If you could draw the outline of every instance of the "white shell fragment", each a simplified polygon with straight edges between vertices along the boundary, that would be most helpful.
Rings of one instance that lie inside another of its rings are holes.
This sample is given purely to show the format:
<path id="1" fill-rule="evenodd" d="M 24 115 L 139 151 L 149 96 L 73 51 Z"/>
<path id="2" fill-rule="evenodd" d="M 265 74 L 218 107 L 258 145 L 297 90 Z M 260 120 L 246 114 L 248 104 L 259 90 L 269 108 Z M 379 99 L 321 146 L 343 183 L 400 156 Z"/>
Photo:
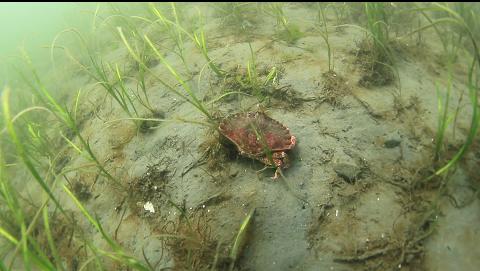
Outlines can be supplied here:
<path id="1" fill-rule="evenodd" d="M 153 204 L 150 202 L 146 202 L 143 207 L 144 207 L 144 209 L 152 213 L 155 213 L 155 210 Z"/>

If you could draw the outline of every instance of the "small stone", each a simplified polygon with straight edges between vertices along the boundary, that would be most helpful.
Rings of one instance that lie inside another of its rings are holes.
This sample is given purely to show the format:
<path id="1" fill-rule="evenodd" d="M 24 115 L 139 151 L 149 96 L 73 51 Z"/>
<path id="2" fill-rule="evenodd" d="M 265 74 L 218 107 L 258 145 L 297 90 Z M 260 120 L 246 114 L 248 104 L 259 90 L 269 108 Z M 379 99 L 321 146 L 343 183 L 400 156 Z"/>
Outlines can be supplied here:
<path id="1" fill-rule="evenodd" d="M 153 120 L 142 120 L 141 124 L 140 125 L 140 131 L 143 133 L 147 133 L 151 128 L 158 127 L 161 123 L 161 122 Z M 165 118 L 165 114 L 163 111 L 159 110 L 155 110 L 155 111 L 149 113 L 144 116 L 144 118 L 149 119 L 163 119 Z"/>
<path id="2" fill-rule="evenodd" d="M 237 176 L 239 172 L 238 170 L 230 174 L 230 177 L 233 178 Z"/>
<path id="3" fill-rule="evenodd" d="M 351 183 L 355 182 L 355 181 L 358 177 L 360 175 L 361 171 L 359 167 L 355 165 L 344 163 L 339 163 L 334 166 L 334 171 L 336 172 L 339 177 L 343 178 L 346 182 Z"/>
<path id="4" fill-rule="evenodd" d="M 384 146 L 387 148 L 394 148 L 400 145 L 401 141 L 396 139 L 389 139 L 391 140 L 387 140 L 384 142 Z"/>

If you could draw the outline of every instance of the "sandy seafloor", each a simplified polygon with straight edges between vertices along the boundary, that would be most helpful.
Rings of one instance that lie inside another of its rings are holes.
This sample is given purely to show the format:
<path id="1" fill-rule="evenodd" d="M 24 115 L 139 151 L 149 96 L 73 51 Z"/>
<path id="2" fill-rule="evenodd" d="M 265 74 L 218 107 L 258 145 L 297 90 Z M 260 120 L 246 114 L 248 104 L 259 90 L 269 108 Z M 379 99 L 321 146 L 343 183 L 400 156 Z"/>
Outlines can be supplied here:
<path id="1" fill-rule="evenodd" d="M 191 123 L 167 122 L 147 133 L 138 133 L 132 121 L 108 122 L 127 117 L 99 85 L 80 74 L 74 81 L 84 85 L 78 115 L 84 120 L 81 133 L 88 139 L 99 161 L 104 161 L 109 172 L 128 188 L 126 192 L 102 177 L 94 184 L 96 170 L 67 173 L 68 179 L 80 181 L 90 188 L 91 197 L 82 203 L 99 217 L 104 229 L 135 257 L 143 260 L 142 249 L 151 263 L 158 263 L 157 270 L 175 265 L 173 247 L 163 244 L 162 235 L 173 232 L 173 225 L 179 221 L 179 212 L 167 199 L 186 207 L 187 213 L 215 243 L 230 244 L 246 215 L 252 208 L 256 209 L 249 238 L 236 268 L 241 270 L 476 270 L 480 265 L 480 202 L 471 184 L 479 181 L 475 170 L 480 164 L 480 153 L 478 146 L 469 152 L 449 179 L 446 191 L 440 192 L 436 187 L 408 185 L 432 172 L 433 143 L 437 122 L 437 103 L 435 83 L 446 83 L 447 69 L 436 60 L 442 49 L 434 32 L 425 31 L 423 46 L 416 46 L 412 39 L 406 39 L 396 56 L 401 90 L 398 82 L 383 86 L 366 88 L 359 85 L 361 70 L 355 62 L 355 51 L 364 34 L 361 30 L 350 27 L 329 31 L 336 74 L 344 78 L 344 94 L 335 105 L 321 101 L 323 80 L 322 74 L 328 71 L 327 47 L 314 26 L 315 11 L 303 6 L 287 5 L 285 11 L 291 23 L 298 24 L 306 34 L 293 45 L 271 39 L 276 27 L 273 18 L 264 17 L 252 35 L 241 35 L 222 25 L 221 19 L 209 15 L 205 28 L 210 57 L 225 70 L 244 69 L 250 56 L 248 40 L 256 54 L 257 67 L 269 69 L 274 66 L 282 70 L 277 86 L 288 89 L 304 100 L 291 107 L 288 102 L 272 98 L 271 103 L 263 106 L 266 114 L 286 125 L 297 139 L 297 145 L 290 153 L 292 165 L 283 171 L 286 179 L 272 180 L 273 169 L 256 174 L 263 166 L 260 162 L 238 156 L 221 161 L 221 169 L 210 169 L 203 163 L 200 145 L 208 138 L 205 127 Z M 205 120 L 197 110 L 168 91 L 149 75 L 147 81 L 149 99 L 154 107 L 164 113 L 166 120 L 178 117 L 195 120 Z M 198 81 L 205 60 L 191 42 L 187 42 L 185 52 L 194 77 L 188 81 L 197 95 L 208 100 L 221 93 L 222 82 L 206 67 Z M 256 109 L 258 101 L 255 97 L 235 96 L 216 103 L 214 109 L 226 114 Z M 458 148 L 469 127 L 469 106 L 462 106 L 456 137 L 450 143 Z M 456 90 L 465 89 L 466 68 L 469 61 L 461 58 L 455 66 L 453 85 Z M 124 45 L 102 56 L 107 62 L 132 65 Z M 80 227 L 89 227 L 71 200 L 58 187 L 57 191 L 65 208 L 78 214 Z M 79 166 L 87 162 L 71 149 L 64 152 L 70 159 L 65 168 Z M 184 73 L 183 63 L 173 53 L 166 53 L 167 62 Z M 161 63 L 156 63 L 152 69 L 173 84 L 173 79 Z M 96 245 L 105 246 L 98 232 L 90 228 L 91 239 Z M 355 176 L 353 180 L 346 180 L 340 172 L 346 172 Z M 144 205 L 151 201 L 155 213 L 145 210 Z M 25 187 L 25 192 L 35 196 L 35 188 Z M 455 207 L 451 198 L 461 205 Z M 329 23 L 334 24 L 334 19 L 329 17 Z M 450 128 L 447 136 L 452 137 Z"/>

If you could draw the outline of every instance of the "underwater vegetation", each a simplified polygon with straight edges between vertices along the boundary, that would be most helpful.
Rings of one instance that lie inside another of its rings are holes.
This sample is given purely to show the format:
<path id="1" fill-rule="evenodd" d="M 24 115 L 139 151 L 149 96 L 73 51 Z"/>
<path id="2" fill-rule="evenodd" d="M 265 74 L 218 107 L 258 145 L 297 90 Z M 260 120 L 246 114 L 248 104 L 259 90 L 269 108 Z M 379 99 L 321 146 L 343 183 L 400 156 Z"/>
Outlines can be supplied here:
<path id="1" fill-rule="evenodd" d="M 480 182 L 473 169 L 480 164 L 479 113 L 480 24 L 478 3 L 232 3 L 202 4 L 173 3 L 97 4 L 93 10 L 80 13 L 92 19 L 87 31 L 74 26 L 57 33 L 44 53 L 50 70 L 40 69 L 25 49 L 7 61 L 9 79 L 1 91 L 0 137 L 0 270 L 283 270 L 284 266 L 305 270 L 322 265 L 361 270 L 389 270 L 399 268 L 435 270 L 428 245 L 442 227 L 441 216 L 446 201 L 462 208 L 479 199 Z M 371 212 L 371 195 L 393 201 Z M 459 179 L 465 179 L 466 200 L 453 193 Z M 381 239 L 372 233 L 381 227 Z M 389 215 L 374 217 L 383 211 Z"/>

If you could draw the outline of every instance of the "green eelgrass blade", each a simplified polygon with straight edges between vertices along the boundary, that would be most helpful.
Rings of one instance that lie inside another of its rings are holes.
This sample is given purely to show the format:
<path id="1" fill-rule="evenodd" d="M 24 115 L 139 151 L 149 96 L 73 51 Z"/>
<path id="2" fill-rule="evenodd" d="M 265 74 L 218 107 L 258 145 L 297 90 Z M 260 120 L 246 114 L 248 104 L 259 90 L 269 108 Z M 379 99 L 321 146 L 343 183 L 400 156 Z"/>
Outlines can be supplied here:
<path id="1" fill-rule="evenodd" d="M 86 210 L 85 208 L 75 196 L 68 188 L 66 185 L 63 185 L 63 188 L 72 199 L 82 213 L 88 220 L 102 235 L 109 244 L 112 248 L 113 247 L 117 248 L 117 246 L 112 239 L 111 239 L 106 235 L 98 221 L 93 218 Z"/>
<path id="2" fill-rule="evenodd" d="M 268 75 L 267 75 L 265 79 L 264 84 L 266 86 L 271 83 L 271 84 L 275 84 L 277 82 L 278 78 L 278 72 L 276 67 L 273 67 L 270 71 Z"/>
<path id="3" fill-rule="evenodd" d="M 21 51 L 23 52 L 23 56 L 26 61 L 28 66 L 31 67 L 31 71 L 34 78 L 34 81 L 38 84 L 35 87 L 31 81 L 22 73 L 21 74 L 24 80 L 43 102 L 48 105 L 52 107 L 52 112 L 62 119 L 66 119 L 67 115 L 65 111 L 61 105 L 53 98 L 45 87 L 41 82 L 40 78 L 35 69 L 31 60 L 25 51 Z"/>
<path id="4" fill-rule="evenodd" d="M 95 260 L 98 266 L 100 267 L 100 264 L 98 260 L 98 257 L 95 253 L 95 255 L 91 257 L 82 264 L 78 270 L 81 271 L 85 269 L 88 264 L 94 260 Z M 103 268 L 98 268 L 98 270 L 100 270 Z"/>
<path id="5" fill-rule="evenodd" d="M 77 110 L 78 103 L 80 96 L 80 90 L 79 90 L 75 101 L 74 114 L 61 106 L 56 101 L 49 93 L 47 89 L 41 83 L 40 79 L 37 75 L 36 79 L 39 86 L 42 90 L 43 94 L 48 97 L 48 100 L 52 102 L 45 104 L 50 107 L 50 111 L 62 122 L 70 128 L 78 138 L 81 144 L 85 149 L 91 160 L 94 161 L 97 166 L 104 175 L 113 182 L 118 183 L 118 182 L 103 166 L 97 159 L 91 148 L 89 143 L 83 137 L 78 129 L 77 123 L 75 118 Z M 36 89 L 35 86 L 31 85 L 32 89 Z M 26 79 L 25 79 L 27 83 L 32 84 Z M 32 71 L 36 74 L 35 70 Z"/>
<path id="6" fill-rule="evenodd" d="M 54 62 L 53 53 L 53 49 L 55 48 L 55 44 L 60 35 L 67 32 L 73 32 L 80 41 L 81 44 L 87 52 L 90 68 L 81 63 L 66 50 L 68 56 L 77 64 L 92 78 L 98 82 L 129 116 L 133 116 L 133 112 L 138 117 L 138 113 L 134 103 L 130 97 L 129 92 L 124 83 L 123 78 L 117 64 L 113 69 L 109 64 L 105 64 L 102 59 L 98 60 L 94 57 L 95 53 L 89 46 L 83 36 L 75 28 L 70 28 L 59 33 L 55 38 L 51 46 L 51 58 Z M 118 87 L 116 82 L 111 82 L 112 80 L 108 77 L 111 71 L 118 82 Z"/>
<path id="7" fill-rule="evenodd" d="M 273 159 L 273 156 L 271 148 L 269 147 L 266 139 L 264 134 L 260 132 L 258 131 L 260 131 L 253 121 L 249 123 L 249 125 L 254 132 L 256 136 L 257 140 L 259 140 L 262 145 L 264 151 L 268 159 L 272 166 L 272 167 L 276 167 L 275 163 Z"/>
<path id="8" fill-rule="evenodd" d="M 387 43 L 389 39 L 388 34 L 388 26 L 386 22 L 385 23 L 386 18 L 385 14 L 384 3 L 365 3 L 365 12 L 367 16 L 367 27 L 372 34 L 376 37 L 375 43 L 379 42 L 383 44 Z"/>
<path id="9" fill-rule="evenodd" d="M 180 26 L 178 15 L 175 3 L 171 3 L 172 10 L 172 14 L 176 22 L 169 21 L 153 4 L 149 4 L 149 8 L 151 13 L 158 17 L 158 21 L 160 21 L 167 30 L 170 36 L 174 42 L 179 52 L 178 53 L 173 50 L 173 52 L 177 54 L 181 59 L 186 69 L 190 73 L 186 60 L 184 53 L 185 50 L 184 45 L 183 35 L 181 30 L 176 26 Z M 157 21 L 149 21 L 151 24 Z"/>
<path id="10" fill-rule="evenodd" d="M 437 176 L 442 174 L 457 163 L 463 156 L 469 148 L 472 145 L 478 130 L 478 126 L 480 125 L 480 116 L 478 112 L 478 84 L 473 82 L 473 75 L 475 68 L 476 61 L 475 59 L 469 73 L 469 91 L 472 105 L 473 105 L 472 119 L 471 122 L 470 129 L 465 142 L 460 149 L 448 163 L 441 168 L 436 171 L 435 174 Z M 480 62 L 477 63 L 480 65 Z"/>
<path id="11" fill-rule="evenodd" d="M 157 57 L 165 66 L 175 78 L 182 86 L 189 96 L 187 96 L 180 92 L 160 78 L 152 71 L 148 68 L 135 52 L 125 37 L 123 33 L 121 28 L 118 28 L 118 31 L 122 40 L 130 53 L 134 59 L 154 76 L 158 80 L 170 91 L 174 93 L 184 100 L 190 103 L 200 111 L 212 121 L 213 118 L 193 92 L 191 90 L 187 83 L 183 80 L 181 78 L 178 74 L 164 58 L 161 54 L 146 35 L 143 35 L 147 43 L 152 49 Z"/>
<path id="12" fill-rule="evenodd" d="M 15 256 L 20 249 L 22 251 L 24 268 L 30 271 L 32 263 L 35 267 L 39 267 L 43 270 L 53 270 L 54 266 L 50 262 L 45 254 L 44 254 L 42 249 L 38 246 L 33 238 L 29 236 L 35 226 L 37 215 L 31 220 L 31 223 L 27 229 L 22 208 L 17 200 L 18 198 L 15 190 L 11 187 L 8 179 L 4 174 L 4 161 L 0 156 L 0 196 L 5 203 L 6 210 L 10 210 L 14 218 L 12 222 L 16 224 L 16 226 L 20 228 L 21 237 L 20 241 L 18 240 L 4 228 L 0 226 L 0 236 L 2 236 L 16 247 L 13 253 L 13 259 L 10 264 L 10 270 L 14 263 Z M 41 207 L 37 212 L 38 215 L 45 208 Z M 5 99 L 8 103 L 8 94 L 6 94 Z M 7 128 L 12 128 L 8 126 L 12 123 L 7 123 Z M 0 148 L 0 154 L 2 151 Z"/>
<path id="13" fill-rule="evenodd" d="M 248 233 L 250 229 L 252 224 L 253 218 L 255 212 L 255 208 L 253 208 L 248 214 L 247 216 L 242 223 L 233 243 L 230 254 L 230 259 L 231 261 L 229 269 L 230 271 L 233 270 L 235 264 L 239 257 L 248 237 Z"/>
<path id="14" fill-rule="evenodd" d="M 78 129 L 77 123 L 75 118 L 79 99 L 80 95 L 80 90 L 76 97 L 75 104 L 74 113 L 70 112 L 62 107 L 50 94 L 46 88 L 45 88 L 36 72 L 33 68 L 31 61 L 25 53 L 25 57 L 28 63 L 32 68 L 32 72 L 34 75 L 35 80 L 39 87 L 36 87 L 26 78 L 22 75 L 24 77 L 24 81 L 31 87 L 34 92 L 38 92 L 37 88 L 40 89 L 40 94 L 39 96 L 41 99 L 55 116 L 66 125 L 71 129 L 78 138 L 81 144 L 85 149 L 90 157 L 97 165 L 101 172 L 110 180 L 118 184 L 118 182 L 99 162 L 91 149 L 89 144 L 83 137 L 80 133 Z M 63 211 L 64 210 L 60 208 Z"/>
<path id="15" fill-rule="evenodd" d="M 11 123 L 15 123 L 17 119 L 18 119 L 23 115 L 31 111 L 38 110 L 46 111 L 51 113 L 51 111 L 47 108 L 39 106 L 34 106 L 27 108 L 21 111 L 14 116 L 11 121 L 13 122 Z M 0 131 L 0 135 L 6 132 L 7 130 L 6 126 L 5 128 Z"/>
<path id="16" fill-rule="evenodd" d="M 16 133 L 12 122 L 11 122 L 9 102 L 8 101 L 9 99 L 10 89 L 7 87 L 4 91 L 2 99 L 3 101 L 3 109 L 4 119 L 6 126 L 11 138 L 15 145 L 18 153 L 20 157 L 26 166 L 37 182 L 48 195 L 59 209 L 64 213 L 65 213 L 63 208 L 50 189 L 31 162 L 30 159 L 25 151 L 23 144 L 20 141 Z"/>
<path id="17" fill-rule="evenodd" d="M 146 118 L 124 118 L 111 120 L 104 123 L 105 125 L 110 124 L 116 122 L 126 120 L 139 120 L 144 121 L 163 122 L 176 122 L 189 123 L 196 124 L 208 127 L 211 127 L 211 123 L 199 121 L 192 120 L 181 118 L 183 117 L 175 117 L 172 119 L 166 119 Z"/>
<path id="18" fill-rule="evenodd" d="M 196 96 L 191 90 L 187 83 L 183 81 L 176 71 L 173 68 L 163 57 L 158 51 L 148 37 L 148 36 L 144 35 L 145 40 L 146 40 L 149 45 L 154 51 L 157 56 L 168 69 L 176 79 L 183 87 L 192 99 L 193 105 L 195 106 L 210 119 L 212 118 L 209 112 L 205 109 L 203 105 Z"/>
<path id="19" fill-rule="evenodd" d="M 122 249 L 120 245 L 107 235 L 102 226 L 98 220 L 92 217 L 80 201 L 76 197 L 64 183 L 63 188 L 70 198 L 74 201 L 75 205 L 79 208 L 81 212 L 87 219 L 94 228 L 102 235 L 103 239 L 107 242 L 114 252 L 108 252 L 98 249 L 96 250 L 104 255 L 117 261 L 121 262 L 130 266 L 138 270 L 146 271 L 150 270 L 137 260 L 125 254 Z"/>
<path id="20" fill-rule="evenodd" d="M 439 19 L 438 19 L 425 26 L 420 27 L 400 37 L 398 37 L 398 39 L 402 39 L 427 29 L 431 27 L 435 27 L 434 28 L 439 24 L 448 23 L 452 23 L 457 24 L 459 23 L 455 20 L 451 18 L 441 18 Z M 427 17 L 425 18 L 429 18 L 429 19 L 431 18 Z"/>
<path id="21" fill-rule="evenodd" d="M 133 116 L 132 115 L 129 108 L 129 103 L 133 110 L 134 110 L 135 116 L 138 116 L 138 113 L 131 98 L 130 97 L 124 83 L 124 80 L 121 74 L 117 64 L 115 64 L 115 72 L 119 81 L 120 89 L 119 93 L 118 93 L 121 100 L 121 104 L 122 106 L 129 116 Z"/>
<path id="22" fill-rule="evenodd" d="M 29 242 L 28 253 L 31 258 L 33 263 L 37 266 L 42 266 L 44 270 L 59 270 L 54 268 L 56 267 L 51 263 L 51 262 L 48 257 L 45 253 L 43 248 L 39 245 L 35 239 L 31 237 L 28 238 Z"/>
<path id="23" fill-rule="evenodd" d="M 0 226 L 0 236 L 2 236 L 6 239 L 12 243 L 16 245 L 17 243 L 18 245 L 18 240 L 11 234 L 5 229 L 4 228 Z"/>
<path id="24" fill-rule="evenodd" d="M 28 248 L 24 251 L 28 254 L 27 258 L 29 262 L 31 257 L 33 263 L 42 270 L 55 270 L 54 266 L 51 264 L 45 256 L 41 257 L 37 256 L 37 254 L 36 253 L 32 253 L 32 251 L 27 247 Z M 2 236 L 12 243 L 14 245 L 19 245 L 20 242 L 7 231 L 4 228 L 0 227 L 0 236 Z M 11 270 L 11 267 L 7 269 L 3 262 L 0 259 L 0 270 Z M 38 254 L 42 254 L 41 250 L 36 249 Z M 24 238 L 25 240 L 28 238 Z M 13 260 L 12 263 L 13 265 Z"/>
<path id="25" fill-rule="evenodd" d="M 438 98 L 438 102 L 437 105 L 439 114 L 436 140 L 435 151 L 435 160 L 439 159 L 439 157 L 441 150 L 445 132 L 448 126 L 451 121 L 453 116 L 449 117 L 448 112 L 449 103 L 450 99 L 452 74 L 451 67 L 450 63 L 448 69 L 449 71 L 446 94 L 444 99 L 442 99 L 439 87 L 436 85 L 436 90 Z"/>
<path id="26" fill-rule="evenodd" d="M 259 87 L 258 78 L 258 72 L 257 74 L 255 55 L 252 47 L 250 42 L 249 46 L 251 57 L 247 64 L 247 76 L 250 86 L 253 90 L 253 92 L 257 97 L 258 101 L 263 101 L 265 98 Z"/>
<path id="27" fill-rule="evenodd" d="M 320 33 L 320 35 L 324 40 L 327 46 L 328 55 L 329 71 L 333 71 L 334 69 L 332 55 L 331 49 L 329 41 L 329 35 L 328 31 L 326 18 L 325 13 L 325 11 L 323 7 L 321 7 L 319 3 L 317 3 L 317 7 L 319 10 L 319 21 L 321 17 L 321 19 L 323 23 L 324 29 L 324 33 Z"/>
<path id="28" fill-rule="evenodd" d="M 3 167 L 4 167 L 3 158 L 0 162 L 0 195 L 5 201 L 7 207 L 12 213 L 16 224 L 20 227 L 21 238 L 19 242 L 13 235 L 8 233 L 8 231 L 2 228 L 0 230 L 0 234 L 16 246 L 13 254 L 13 258 L 21 248 L 23 259 L 24 268 L 30 270 L 31 263 L 33 263 L 37 266 L 43 266 L 45 270 L 51 270 L 54 268 L 43 251 L 36 243 L 35 239 L 29 236 L 35 226 L 38 215 L 45 209 L 45 204 L 39 209 L 27 228 L 26 225 L 23 212 L 20 205 L 17 200 L 16 193 L 5 178 Z M 5 89 L 4 103 L 8 103 L 9 89 Z M 7 122 L 7 129 L 13 128 L 13 124 Z M 9 109 L 7 106 L 5 116 L 9 118 Z M 13 259 L 9 267 L 13 265 L 14 261 Z"/>
<path id="29" fill-rule="evenodd" d="M 383 43 L 378 36 L 377 36 L 369 30 L 363 27 L 357 25 L 349 24 L 342 24 L 344 25 L 339 25 L 336 27 L 352 27 L 363 31 L 369 35 L 374 41 L 375 43 L 381 51 L 385 53 L 388 58 L 390 62 L 394 63 L 394 57 L 388 45 Z M 395 65 L 390 65 L 386 63 L 377 61 L 376 62 L 389 68 L 394 72 L 397 78 L 398 82 L 398 87 L 401 92 L 401 83 L 400 79 L 399 72 Z"/>
<path id="30" fill-rule="evenodd" d="M 2 198 L 5 205 L 4 206 L 13 213 L 16 224 L 22 224 L 24 220 L 22 209 L 19 207 L 18 198 L 16 195 L 16 192 L 12 187 L 7 176 L 5 174 L 5 162 L 2 155 L 0 158 L 0 197 Z M 4 229 L 0 234 L 4 235 L 8 240 L 13 241 L 15 238 L 11 235 Z M 1 140 L 0 142 L 0 153 L 4 154 L 3 153 L 1 147 Z M 14 243 L 17 243 L 16 239 Z"/>
<path id="31" fill-rule="evenodd" d="M 24 263 L 24 268 L 25 266 L 26 270 L 31 270 L 29 253 L 29 249 L 27 243 L 29 238 L 26 232 L 26 227 L 24 223 L 22 223 L 21 226 L 21 234 L 22 236 L 21 241 L 21 245 Z"/>
<path id="32" fill-rule="evenodd" d="M 206 60 L 210 68 L 220 77 L 225 76 L 226 72 L 222 70 L 215 64 L 213 62 L 209 56 L 207 47 L 205 39 L 204 31 L 201 29 L 199 34 L 195 33 L 192 35 L 186 30 L 178 24 L 169 20 L 164 17 L 156 7 L 152 4 L 150 4 L 150 9 L 154 15 L 156 15 L 161 20 L 164 25 L 169 24 L 174 26 L 182 32 L 192 40 L 198 49 L 199 49 Z"/>
<path id="33" fill-rule="evenodd" d="M 22 237 L 26 236 L 26 231 L 25 220 L 24 216 L 23 211 L 20 207 L 16 196 L 16 192 L 12 188 L 10 184 L 6 178 L 7 178 L 4 174 L 4 161 L 2 156 L 0 156 L 0 181 L 1 195 L 5 202 L 6 209 L 12 213 L 13 219 L 12 224 L 13 222 L 17 228 L 19 226 Z M 19 241 L 11 234 L 7 230 L 0 226 L 0 234 L 5 238 L 11 242 L 16 245 L 15 251 L 13 254 L 13 258 L 10 265 L 13 265 L 16 255 L 20 247 L 22 248 L 24 262 L 25 268 L 29 270 L 30 268 L 28 253 L 28 249 L 26 245 L 27 238 L 23 238 Z M 6 88 L 5 92 L 9 91 Z M 8 94 L 5 94 L 7 97 L 8 99 Z M 0 148 L 0 153 L 2 151 Z"/>
<path id="34" fill-rule="evenodd" d="M 220 100 L 227 96 L 235 94 L 243 95 L 248 96 L 253 96 L 249 94 L 244 92 L 238 91 L 231 91 L 226 93 L 225 93 L 221 95 L 214 99 L 213 99 L 206 103 L 208 104 L 212 104 L 219 101 Z"/>
<path id="35" fill-rule="evenodd" d="M 44 207 L 42 211 L 44 224 L 45 231 L 47 238 L 48 243 L 53 257 L 55 259 L 57 270 L 63 270 L 63 269 L 61 265 L 61 260 L 55 245 L 50 226 L 48 214 L 48 208 Z"/>
<path id="36" fill-rule="evenodd" d="M 419 8 L 415 10 L 440 10 L 448 13 L 453 17 L 439 19 L 420 29 L 413 31 L 417 32 L 440 23 L 447 22 L 460 26 L 467 32 L 468 36 L 472 43 L 474 58 L 470 67 L 468 77 L 468 87 L 472 108 L 472 117 L 469 131 L 465 142 L 462 146 L 448 163 L 439 169 L 431 176 L 425 180 L 429 180 L 444 173 L 454 166 L 464 155 L 471 145 L 472 145 L 478 130 L 478 126 L 480 125 L 480 116 L 478 110 L 479 105 L 478 100 L 478 78 L 474 79 L 474 75 L 477 76 L 478 71 L 475 67 L 480 67 L 480 53 L 475 36 L 470 28 L 459 14 L 446 6 L 438 3 L 434 3 L 434 7 Z M 422 13 L 428 20 L 428 15 L 423 12 Z"/>
<path id="37" fill-rule="evenodd" d="M 224 76 L 227 73 L 216 66 L 214 63 L 210 58 L 208 54 L 208 51 L 203 30 L 200 30 L 200 35 L 197 35 L 197 33 L 194 33 L 194 41 L 197 46 L 201 51 L 204 57 L 207 61 L 208 62 L 211 69 L 220 77 Z"/>

